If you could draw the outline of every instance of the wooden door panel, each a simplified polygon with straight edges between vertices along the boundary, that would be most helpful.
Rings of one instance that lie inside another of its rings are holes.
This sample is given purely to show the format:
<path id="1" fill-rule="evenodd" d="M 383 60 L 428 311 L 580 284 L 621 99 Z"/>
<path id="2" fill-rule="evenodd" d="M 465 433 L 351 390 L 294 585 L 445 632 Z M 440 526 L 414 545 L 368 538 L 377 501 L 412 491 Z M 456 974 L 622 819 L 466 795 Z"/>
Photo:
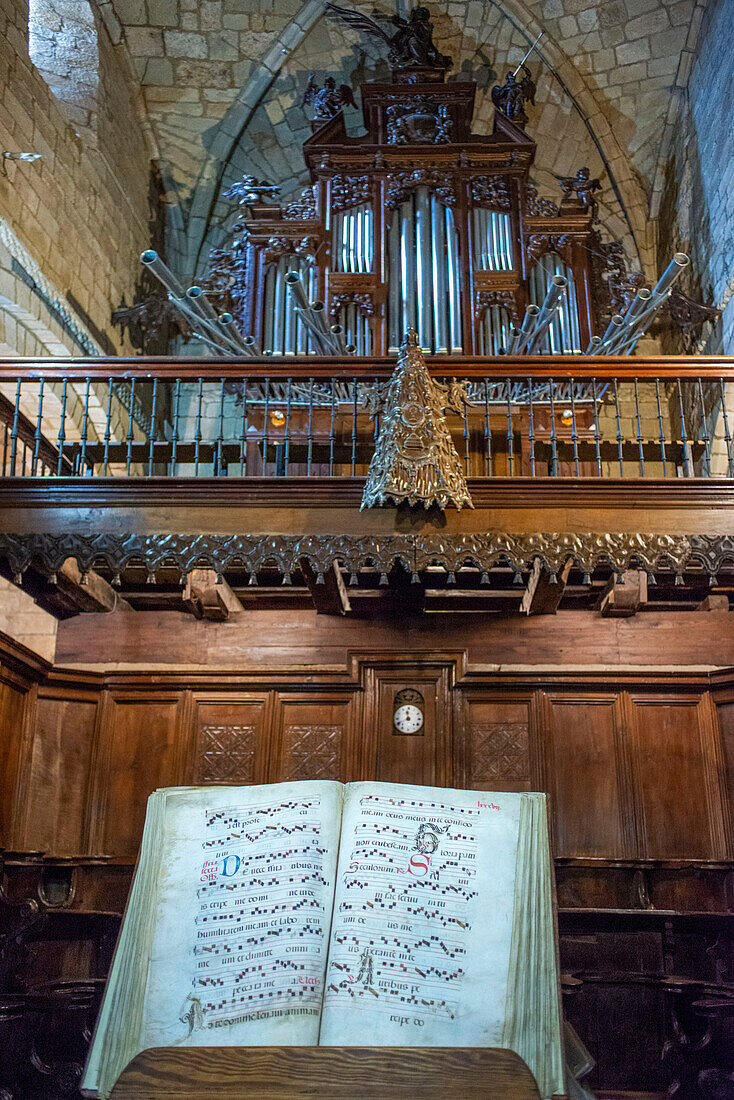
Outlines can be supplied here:
<path id="1" fill-rule="evenodd" d="M 90 761 L 93 749 L 97 706 L 96 701 L 40 696 L 37 701 L 34 737 L 32 746 L 25 833 L 25 842 L 28 847 L 60 854 L 77 854 L 83 851 L 84 822 Z"/>
<path id="2" fill-rule="evenodd" d="M 177 742 L 179 707 L 179 698 L 130 699 L 110 699 L 105 716 L 105 737 L 109 750 L 106 781 L 104 826 L 102 836 L 103 852 L 110 855 L 133 856 L 138 852 L 148 796 L 157 788 L 179 783 L 178 764 L 180 746 Z"/>
<path id="3" fill-rule="evenodd" d="M 279 702 L 279 734 L 273 767 L 272 781 L 307 780 L 343 780 L 347 777 L 348 757 L 349 700 L 311 700 L 289 696 L 281 696 Z"/>
<path id="4" fill-rule="evenodd" d="M 265 781 L 265 760 L 266 756 L 265 729 L 266 696 L 245 700 L 218 701 L 197 699 L 195 717 L 194 784 L 251 784 Z"/>
<path id="5" fill-rule="evenodd" d="M 471 789 L 520 792 L 530 790 L 529 716 L 527 702 L 510 703 L 472 698 L 465 701 L 464 710 L 466 753 L 466 786 Z"/>
<path id="6" fill-rule="evenodd" d="M 616 697 L 596 698 L 561 698 L 555 696 L 549 700 L 551 729 L 547 731 L 553 739 L 554 787 L 553 810 L 555 854 L 559 856 L 594 856 L 619 857 L 634 855 L 634 830 L 629 828 L 629 792 L 624 789 L 626 771 L 622 758 L 624 751 L 619 708 Z"/>
<path id="7" fill-rule="evenodd" d="M 0 788 L 2 792 L 0 799 L 0 846 L 13 847 L 11 835 L 14 797 L 25 713 L 26 693 L 14 687 L 0 679 Z"/>
<path id="8" fill-rule="evenodd" d="M 644 818 L 646 854 L 649 858 L 725 858 L 722 830 L 722 809 L 716 773 L 719 758 L 717 735 L 711 724 L 711 710 L 706 696 L 699 700 L 649 699 L 633 698 L 635 715 L 635 772 L 639 798 Z"/>

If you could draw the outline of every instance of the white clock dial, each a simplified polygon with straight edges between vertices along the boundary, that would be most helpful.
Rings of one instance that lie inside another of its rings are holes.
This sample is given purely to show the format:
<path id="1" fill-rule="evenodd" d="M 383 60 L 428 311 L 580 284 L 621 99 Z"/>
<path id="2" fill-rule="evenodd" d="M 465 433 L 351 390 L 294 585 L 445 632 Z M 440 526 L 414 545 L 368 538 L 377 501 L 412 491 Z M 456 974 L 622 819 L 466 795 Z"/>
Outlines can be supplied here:
<path id="1" fill-rule="evenodd" d="M 422 711 L 416 706 L 412 704 L 405 704 L 398 707 L 394 714 L 394 724 L 396 729 L 402 733 L 415 733 L 422 728 L 424 719 Z"/>

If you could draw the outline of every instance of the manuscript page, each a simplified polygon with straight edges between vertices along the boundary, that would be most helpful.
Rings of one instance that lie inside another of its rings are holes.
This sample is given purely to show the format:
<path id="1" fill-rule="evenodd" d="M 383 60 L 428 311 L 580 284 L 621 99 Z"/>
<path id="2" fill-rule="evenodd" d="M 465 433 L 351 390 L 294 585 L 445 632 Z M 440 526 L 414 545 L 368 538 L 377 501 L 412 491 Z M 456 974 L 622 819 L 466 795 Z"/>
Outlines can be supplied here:
<path id="1" fill-rule="evenodd" d="M 152 948 L 140 1048 L 161 1045 L 313 1045 L 317 1044 L 340 826 L 342 787 L 338 782 L 316 781 L 285 783 L 258 787 L 179 789 L 167 794 L 156 926 Z"/>
<path id="2" fill-rule="evenodd" d="M 353 783 L 346 787 L 320 1045 L 502 1046 L 513 917 L 513 897 L 521 796 L 382 783 Z"/>

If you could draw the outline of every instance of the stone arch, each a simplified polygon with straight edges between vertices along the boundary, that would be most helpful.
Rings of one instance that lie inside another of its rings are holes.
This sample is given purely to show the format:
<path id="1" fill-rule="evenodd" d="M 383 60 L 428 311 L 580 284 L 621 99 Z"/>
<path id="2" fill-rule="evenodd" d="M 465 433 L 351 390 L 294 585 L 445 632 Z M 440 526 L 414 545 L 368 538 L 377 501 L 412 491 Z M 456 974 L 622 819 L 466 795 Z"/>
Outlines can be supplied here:
<path id="1" fill-rule="evenodd" d="M 485 0 L 486 5 L 496 8 L 530 44 L 542 29 L 544 33 L 540 53 L 547 67 L 581 119 L 604 163 L 640 265 L 654 271 L 654 261 L 648 236 L 647 201 L 643 187 L 591 88 L 558 43 L 522 0 Z M 196 184 L 187 221 L 186 248 L 181 257 L 186 273 L 195 274 L 211 215 L 215 207 L 227 163 L 253 115 L 285 64 L 323 14 L 322 5 L 316 0 L 308 0 L 277 39 L 227 112 L 207 152 L 207 158 Z"/>
<path id="2" fill-rule="evenodd" d="M 29 0 L 28 41 L 30 59 L 33 63 L 62 107 L 70 122 L 79 135 L 89 138 L 95 134 L 99 86 L 99 49 L 95 17 L 89 0 Z"/>

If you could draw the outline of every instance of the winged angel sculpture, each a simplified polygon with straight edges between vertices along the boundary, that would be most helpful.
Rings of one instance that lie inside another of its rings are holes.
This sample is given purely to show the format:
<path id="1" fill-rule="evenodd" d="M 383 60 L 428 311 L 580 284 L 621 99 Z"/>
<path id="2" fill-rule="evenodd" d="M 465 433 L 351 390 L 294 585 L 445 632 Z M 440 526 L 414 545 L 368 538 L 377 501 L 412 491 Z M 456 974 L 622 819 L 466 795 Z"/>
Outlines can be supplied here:
<path id="1" fill-rule="evenodd" d="M 433 42 L 433 28 L 428 8 L 418 5 L 410 13 L 407 19 L 397 14 L 391 17 L 391 23 L 397 28 L 391 36 L 373 19 L 358 12 L 327 2 L 325 9 L 327 14 L 384 43 L 388 48 L 388 61 L 393 68 L 421 68 L 445 70 L 452 66 L 452 59 L 438 51 Z"/>
<path id="2" fill-rule="evenodd" d="M 435 503 L 444 510 L 451 501 L 459 511 L 464 506 L 473 507 L 461 463 L 446 422 L 445 412 L 449 409 L 463 415 L 468 398 L 465 383 L 440 384 L 429 375 L 415 330 L 409 328 L 399 354 L 397 365 L 389 381 L 369 388 L 365 398 L 372 419 L 379 415 L 379 430 L 374 454 L 368 471 L 361 508 L 373 507 L 391 500 L 397 504 L 403 501 L 428 507 Z"/>
<path id="3" fill-rule="evenodd" d="M 315 81 L 314 74 L 311 74 L 302 101 L 302 106 L 309 104 L 313 106 L 314 112 L 313 123 L 318 126 L 336 116 L 345 105 L 357 107 L 351 88 L 345 83 L 337 87 L 334 77 L 326 77 L 322 88 L 319 88 Z"/>

